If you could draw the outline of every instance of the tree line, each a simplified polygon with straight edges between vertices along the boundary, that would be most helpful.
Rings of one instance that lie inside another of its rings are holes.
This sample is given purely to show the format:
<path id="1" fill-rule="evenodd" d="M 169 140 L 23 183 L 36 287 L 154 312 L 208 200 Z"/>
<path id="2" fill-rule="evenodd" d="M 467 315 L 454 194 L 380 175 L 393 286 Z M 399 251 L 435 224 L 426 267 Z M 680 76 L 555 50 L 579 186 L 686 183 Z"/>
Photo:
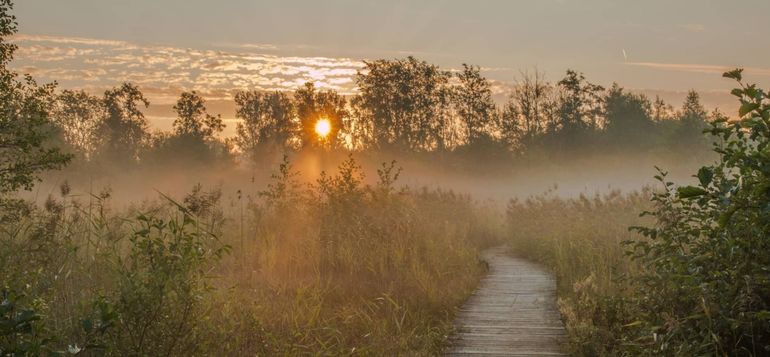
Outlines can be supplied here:
<path id="1" fill-rule="evenodd" d="M 706 149 L 709 145 L 702 133 L 708 122 L 723 117 L 717 110 L 709 114 L 700 102 L 698 93 L 691 91 L 680 109 L 676 110 L 659 98 L 652 100 L 644 95 L 630 92 L 616 84 L 608 88 L 589 82 L 582 73 L 570 70 L 557 83 L 549 83 L 542 72 L 522 73 L 506 103 L 498 105 L 493 98 L 492 83 L 482 75 L 479 67 L 466 64 L 454 73 L 413 57 L 402 59 L 368 61 L 355 78 L 359 93 L 348 98 L 332 90 L 317 88 L 311 81 L 292 92 L 246 90 L 235 92 L 237 124 L 235 137 L 224 139 L 218 137 L 225 126 L 220 116 L 207 112 L 205 99 L 194 91 L 182 93 L 173 108 L 177 115 L 171 132 L 150 133 L 142 110 L 150 104 L 138 87 L 129 83 L 108 90 L 100 97 L 78 90 L 64 90 L 50 97 L 50 117 L 61 133 L 62 140 L 72 153 L 87 160 L 107 159 L 122 162 L 165 161 L 179 157 L 182 152 L 204 161 L 231 161 L 237 153 L 253 161 L 274 153 L 305 149 L 344 150 L 395 150 L 405 152 L 496 152 L 508 157 L 536 153 L 564 154 L 589 150 L 615 150 L 646 151 L 655 149 L 689 153 Z M 332 131 L 322 139 L 314 131 L 314 125 L 321 117 L 330 120 Z"/>
<path id="2" fill-rule="evenodd" d="M 410 56 L 403 59 L 367 61 L 354 79 L 359 93 L 347 97 L 333 90 L 317 88 L 311 81 L 291 92 L 244 90 L 234 93 L 237 122 L 234 138 L 221 138 L 225 126 L 220 115 L 208 112 L 204 98 L 195 91 L 183 92 L 173 107 L 176 117 L 171 132 L 151 132 L 143 111 L 151 104 L 137 85 L 128 83 L 106 90 L 100 97 L 78 89 L 56 91 L 53 85 L 39 86 L 29 77 L 24 77 L 20 91 L 35 104 L 23 110 L 35 110 L 39 123 L 20 129 L 36 133 L 38 141 L 52 137 L 56 145 L 83 162 L 106 162 L 123 164 L 180 162 L 231 163 L 240 157 L 246 162 L 257 162 L 289 151 L 310 150 L 395 151 L 402 153 L 446 153 L 509 160 L 530 155 L 565 156 L 594 151 L 669 152 L 691 154 L 708 150 L 709 143 L 702 133 L 708 122 L 725 117 L 717 111 L 708 114 L 695 91 L 690 92 L 679 110 L 659 98 L 652 99 L 628 91 L 616 84 L 608 88 L 591 82 L 581 73 L 569 69 L 558 82 L 550 83 L 540 71 L 522 73 L 505 103 L 499 106 L 493 98 L 492 83 L 483 76 L 478 66 L 464 64 L 460 70 L 451 71 Z M 20 76 L 4 66 L 10 62 L 15 45 L 3 42 L 3 69 L 6 82 Z M 332 131 L 323 139 L 314 132 L 315 123 L 321 118 L 329 120 Z M 12 130 L 19 121 L 7 120 L 3 130 Z M 26 115 L 24 111 L 7 109 L 19 115 Z"/>

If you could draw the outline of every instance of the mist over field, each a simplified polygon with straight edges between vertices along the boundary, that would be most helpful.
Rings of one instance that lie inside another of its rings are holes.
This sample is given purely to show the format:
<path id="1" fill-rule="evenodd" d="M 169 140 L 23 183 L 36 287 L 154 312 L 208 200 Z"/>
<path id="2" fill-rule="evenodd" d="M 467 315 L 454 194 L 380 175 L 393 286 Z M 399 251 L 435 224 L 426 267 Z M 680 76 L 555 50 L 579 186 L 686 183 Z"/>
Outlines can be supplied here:
<path id="1" fill-rule="evenodd" d="M 620 3 L 608 1 L 429 1 L 419 2 L 343 1 L 137 1 L 122 3 L 98 1 L 0 0 L 0 356 L 335 356 L 340 355 L 767 356 L 770 351 L 770 97 L 767 66 L 770 4 L 753 0 L 719 3 L 697 1 Z"/>
<path id="2" fill-rule="evenodd" d="M 353 155 L 358 159 L 367 175 L 364 182 L 373 183 L 377 177 L 371 177 L 380 165 L 394 160 L 403 170 L 398 183 L 414 187 L 442 188 L 469 194 L 477 200 L 491 200 L 503 205 L 513 198 L 525 199 L 530 196 L 548 192 L 561 197 L 575 197 L 581 194 L 592 195 L 618 190 L 628 192 L 647 186 L 655 187 L 656 166 L 669 172 L 673 180 L 683 183 L 695 182 L 692 172 L 701 166 L 710 162 L 709 158 L 678 162 L 664 158 L 646 156 L 602 154 L 561 163 L 552 162 L 532 164 L 492 170 L 482 164 L 477 172 L 469 172 L 418 160 L 405 158 L 397 154 L 385 154 L 367 155 Z M 231 167 L 218 170 L 182 169 L 167 170 L 163 169 L 118 170 L 114 173 L 66 170 L 47 173 L 35 189 L 21 195 L 43 202 L 49 195 L 57 193 L 62 183 L 67 182 L 75 193 L 82 195 L 108 189 L 112 192 L 114 203 L 122 205 L 137 201 L 155 199 L 160 191 L 175 197 L 181 197 L 197 184 L 210 188 L 220 187 L 227 196 L 235 195 L 238 190 L 254 195 L 266 185 L 280 161 L 276 157 L 273 166 L 262 168 Z M 314 183 L 322 171 L 333 172 L 347 156 L 343 154 L 299 153 L 291 157 L 296 169 L 301 173 L 300 181 L 308 185 Z"/>

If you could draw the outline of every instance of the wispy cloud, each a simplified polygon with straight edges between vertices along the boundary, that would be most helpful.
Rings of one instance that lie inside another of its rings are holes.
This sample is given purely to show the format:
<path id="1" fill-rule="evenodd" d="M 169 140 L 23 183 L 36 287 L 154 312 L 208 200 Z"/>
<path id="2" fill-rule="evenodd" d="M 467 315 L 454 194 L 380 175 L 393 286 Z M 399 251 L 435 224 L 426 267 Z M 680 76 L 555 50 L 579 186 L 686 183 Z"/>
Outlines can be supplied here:
<path id="1" fill-rule="evenodd" d="M 509 67 L 482 67 L 479 69 L 483 72 L 507 72 L 514 71 L 514 69 Z"/>
<path id="2" fill-rule="evenodd" d="M 61 36 L 39 35 L 16 34 L 10 39 L 14 41 L 25 42 L 47 42 L 63 44 L 74 44 L 81 45 L 100 46 L 123 47 L 130 46 L 128 42 L 123 41 L 99 39 L 76 37 L 65 37 Z"/>
<path id="3" fill-rule="evenodd" d="M 88 88 L 99 91 L 127 80 L 139 84 L 155 103 L 167 103 L 173 101 L 181 90 L 197 90 L 217 98 L 228 99 L 237 90 L 293 90 L 308 81 L 314 81 L 319 87 L 333 89 L 345 94 L 354 93 L 353 77 L 364 66 L 363 62 L 347 58 L 284 56 L 259 52 L 267 52 L 278 47 L 265 44 L 244 44 L 223 51 L 193 49 L 158 45 L 143 45 L 122 41 L 73 37 L 30 35 L 20 34 L 13 37 L 13 41 L 20 46 L 13 65 L 23 72 L 32 74 L 42 81 L 58 80 L 64 87 Z"/>
<path id="4" fill-rule="evenodd" d="M 698 33 L 699 32 L 704 32 L 706 31 L 706 27 L 702 24 L 697 24 L 691 23 L 693 24 L 681 24 L 677 26 L 682 29 L 683 29 L 688 32 Z"/>
<path id="5" fill-rule="evenodd" d="M 271 51 L 278 50 L 278 46 L 271 44 L 241 44 L 236 46 L 236 47 L 244 49 L 255 50 L 267 50 Z"/>
<path id="6" fill-rule="evenodd" d="M 647 62 L 624 62 L 625 65 L 672 71 L 676 71 L 698 73 L 707 73 L 711 74 L 715 73 L 719 74 L 736 68 L 736 66 L 710 65 L 708 64 L 687 64 L 669 63 Z M 744 67 L 744 73 L 759 76 L 770 76 L 770 68 Z"/>

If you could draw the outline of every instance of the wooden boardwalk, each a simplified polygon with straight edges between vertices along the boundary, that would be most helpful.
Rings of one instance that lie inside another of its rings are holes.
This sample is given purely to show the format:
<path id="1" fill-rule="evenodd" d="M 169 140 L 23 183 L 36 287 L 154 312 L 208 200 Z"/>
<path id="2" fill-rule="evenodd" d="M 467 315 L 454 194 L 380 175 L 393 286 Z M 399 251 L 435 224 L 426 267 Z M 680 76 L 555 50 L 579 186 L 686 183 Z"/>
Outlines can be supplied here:
<path id="1" fill-rule="evenodd" d="M 479 288 L 469 299 L 461 309 L 456 322 L 457 333 L 449 340 L 451 344 L 447 352 L 447 356 L 566 356 L 563 347 L 567 340 L 565 331 L 556 304 L 556 290 L 555 281 L 551 274 L 537 265 L 525 260 L 506 255 L 504 248 L 500 247 L 484 252 L 484 259 L 489 263 L 489 273 L 482 281 Z"/>

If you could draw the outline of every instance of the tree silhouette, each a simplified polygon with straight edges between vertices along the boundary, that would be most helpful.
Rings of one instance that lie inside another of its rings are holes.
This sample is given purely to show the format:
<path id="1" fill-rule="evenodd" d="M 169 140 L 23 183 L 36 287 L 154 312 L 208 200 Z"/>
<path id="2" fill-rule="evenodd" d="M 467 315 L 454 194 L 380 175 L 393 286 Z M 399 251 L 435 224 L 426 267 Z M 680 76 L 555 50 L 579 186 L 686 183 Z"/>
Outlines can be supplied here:
<path id="1" fill-rule="evenodd" d="M 296 90 L 294 94 L 294 100 L 301 128 L 301 137 L 302 145 L 306 147 L 327 147 L 332 148 L 339 147 L 343 144 L 343 139 L 340 135 L 349 123 L 350 114 L 347 108 L 347 100 L 336 92 L 332 90 L 322 91 L 317 91 L 313 82 L 307 82 L 304 86 Z M 324 138 L 319 137 L 315 132 L 315 125 L 319 119 L 325 119 L 329 121 L 331 125 L 331 132 Z"/>
<path id="2" fill-rule="evenodd" d="M 173 124 L 176 134 L 180 136 L 184 135 L 199 138 L 203 140 L 210 139 L 216 134 L 222 132 L 225 126 L 222 121 L 221 115 L 210 115 L 207 111 L 205 105 L 205 100 L 194 91 L 190 92 L 183 92 L 173 109 L 177 113 L 178 117 Z"/>
<path id="3" fill-rule="evenodd" d="M 616 146 L 624 146 L 638 149 L 646 145 L 654 144 L 653 137 L 655 134 L 655 124 L 651 117 L 651 103 L 645 96 L 626 92 L 616 84 L 613 84 L 604 100 L 605 108 L 605 125 L 606 133 L 610 138 L 611 143 Z"/>
<path id="4" fill-rule="evenodd" d="M 489 140 L 494 129 L 496 112 L 496 106 L 492 97 L 491 85 L 487 79 L 480 75 L 480 67 L 463 64 L 463 70 L 456 75 L 460 83 L 452 89 L 452 100 L 458 116 L 462 124 L 463 138 L 468 145 L 472 145 L 483 140 Z"/>
<path id="5" fill-rule="evenodd" d="M 448 146 L 447 136 L 451 133 L 448 123 L 450 119 L 450 99 L 451 89 L 449 85 L 450 73 L 424 61 L 420 61 L 411 56 L 402 60 L 381 60 L 365 62 L 366 70 L 357 72 L 356 81 L 359 88 L 359 95 L 354 98 L 353 103 L 354 110 L 357 115 L 358 127 L 355 137 L 367 140 L 369 145 L 379 148 L 396 147 L 414 150 L 445 150 Z"/>
<path id="6" fill-rule="evenodd" d="M 220 115 L 212 115 L 207 112 L 204 99 L 194 91 L 190 92 L 183 92 L 172 109 L 178 114 L 173 124 L 174 133 L 157 133 L 153 135 L 151 149 L 146 155 L 150 160 L 163 165 L 174 164 L 188 164 L 193 163 L 216 164 L 228 162 L 230 151 L 225 142 L 221 141 L 215 136 L 225 128 Z"/>
<path id="7" fill-rule="evenodd" d="M 121 86 L 105 91 L 103 99 L 106 115 L 101 122 L 97 131 L 102 142 L 100 146 L 100 154 L 109 160 L 115 160 L 120 163 L 135 162 L 139 159 L 140 151 L 145 144 L 148 137 L 147 129 L 148 125 L 140 106 L 148 107 L 150 103 L 144 96 L 137 86 L 130 83 L 125 83 Z"/>
<path id="8" fill-rule="evenodd" d="M 700 96 L 696 91 L 690 90 L 680 110 L 677 115 L 678 121 L 678 125 L 669 138 L 670 146 L 676 151 L 685 155 L 690 156 L 695 153 L 706 151 L 709 147 L 709 140 L 703 132 L 708 126 L 708 113 L 704 107 L 700 102 Z"/>
<path id="9" fill-rule="evenodd" d="M 652 117 L 656 122 L 660 122 L 664 120 L 672 119 L 674 110 L 673 107 L 658 96 L 657 95 L 655 101 L 653 102 L 652 113 Z"/>
<path id="10" fill-rule="evenodd" d="M 235 141 L 241 151 L 254 159 L 258 158 L 261 150 L 272 152 L 278 150 L 282 150 L 296 145 L 297 124 L 295 120 L 295 110 L 292 99 L 284 93 L 280 92 L 265 93 L 257 91 L 245 91 L 236 93 L 235 100 L 237 107 L 236 116 L 244 121 L 237 124 Z"/>
<path id="11" fill-rule="evenodd" d="M 99 140 L 97 133 L 100 122 L 105 116 L 105 109 L 102 98 L 93 96 L 82 90 L 63 90 L 56 98 L 52 112 L 52 119 L 61 130 L 68 145 L 77 152 L 79 156 L 87 160 L 93 156 Z"/>
<path id="12" fill-rule="evenodd" d="M 54 85 L 46 85 L 40 86 L 28 75 L 20 79 L 17 73 L 7 68 L 17 47 L 13 44 L 7 42 L 7 37 L 17 33 L 16 18 L 10 14 L 12 7 L 10 0 L 0 0 L 0 204 L 5 206 L 7 202 L 5 195 L 19 189 L 31 189 L 38 175 L 42 171 L 61 167 L 70 160 L 70 156 L 62 153 L 58 148 L 50 147 L 49 140 L 53 133 L 53 126 L 48 118 L 49 106 L 52 100 Z"/>
<path id="13" fill-rule="evenodd" d="M 556 113 L 557 106 L 556 89 L 546 81 L 543 73 L 536 70 L 532 73 L 523 72 L 518 80 L 503 110 L 500 127 L 502 136 L 510 147 L 517 146 L 521 148 L 533 145 L 537 138 L 556 126 Z"/>
<path id="14" fill-rule="evenodd" d="M 559 87 L 564 91 L 559 110 L 559 125 L 562 130 L 570 131 L 587 128 L 592 129 L 596 129 L 601 126 L 602 100 L 601 94 L 605 89 L 601 86 L 588 82 L 583 74 L 568 69 L 566 76 L 558 82 Z"/>

